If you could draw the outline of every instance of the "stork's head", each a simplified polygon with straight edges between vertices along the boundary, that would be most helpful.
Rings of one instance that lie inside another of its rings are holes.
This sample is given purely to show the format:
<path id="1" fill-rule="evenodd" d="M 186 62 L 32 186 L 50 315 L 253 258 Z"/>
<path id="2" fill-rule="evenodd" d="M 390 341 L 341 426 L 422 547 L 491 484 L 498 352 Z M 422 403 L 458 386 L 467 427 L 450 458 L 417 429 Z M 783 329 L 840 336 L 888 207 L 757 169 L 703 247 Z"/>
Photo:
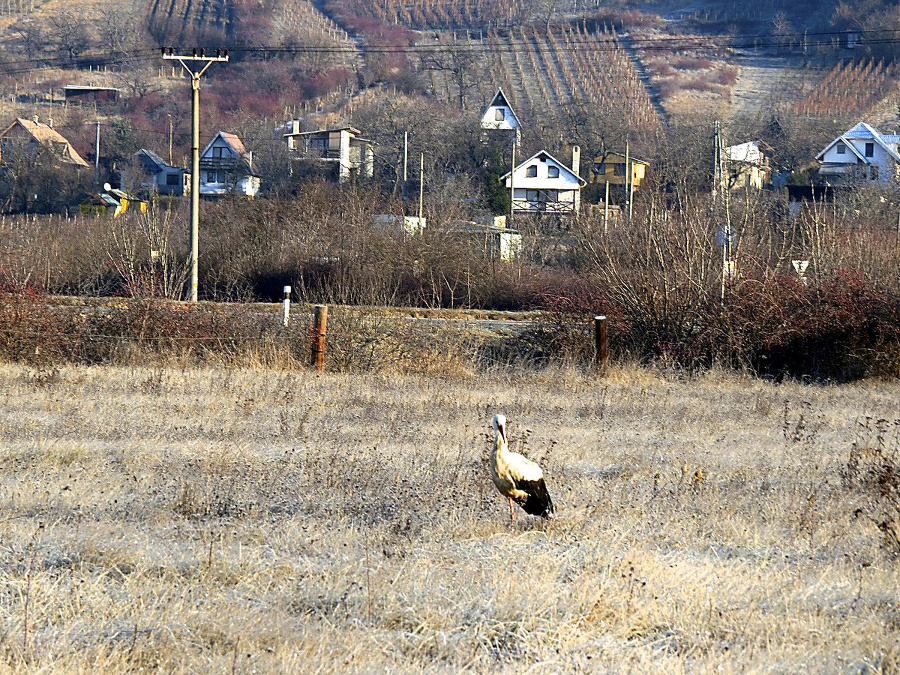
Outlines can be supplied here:
<path id="1" fill-rule="evenodd" d="M 499 441 L 506 442 L 506 420 L 505 416 L 501 414 L 496 414 L 493 419 L 493 427 L 495 434 L 495 439 Z"/>

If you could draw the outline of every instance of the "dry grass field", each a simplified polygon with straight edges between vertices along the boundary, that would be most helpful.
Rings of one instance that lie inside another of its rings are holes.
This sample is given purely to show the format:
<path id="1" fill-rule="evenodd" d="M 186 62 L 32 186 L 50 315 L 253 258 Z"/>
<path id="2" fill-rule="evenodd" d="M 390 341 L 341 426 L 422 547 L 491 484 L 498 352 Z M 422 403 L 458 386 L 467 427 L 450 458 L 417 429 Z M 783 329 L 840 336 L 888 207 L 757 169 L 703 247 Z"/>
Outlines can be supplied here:
<path id="1" fill-rule="evenodd" d="M 227 369 L 76 367 L 42 370 L 4 364 L 0 369 L 0 547 L 0 670 L 22 672 L 523 672 L 774 672 L 897 673 L 900 666 L 900 566 L 871 520 L 855 514 L 865 497 L 843 477 L 853 444 L 897 445 L 899 384 L 870 382 L 834 387 L 770 383 L 717 373 L 684 380 L 635 369 L 615 369 L 604 379 L 565 370 L 523 375 L 499 371 L 460 379 L 393 375 L 361 376 Z M 509 416 L 512 447 L 543 463 L 559 516 L 545 525 L 520 513 L 514 529 L 487 473 L 490 419 L 496 411 Z"/>

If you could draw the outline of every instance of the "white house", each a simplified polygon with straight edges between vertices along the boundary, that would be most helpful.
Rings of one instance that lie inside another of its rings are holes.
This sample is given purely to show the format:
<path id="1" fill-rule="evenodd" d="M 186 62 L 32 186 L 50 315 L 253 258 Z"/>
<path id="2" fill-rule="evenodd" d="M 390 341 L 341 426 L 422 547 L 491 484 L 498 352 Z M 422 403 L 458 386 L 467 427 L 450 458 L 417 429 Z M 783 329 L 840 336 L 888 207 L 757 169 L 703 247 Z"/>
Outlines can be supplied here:
<path id="1" fill-rule="evenodd" d="M 215 197 L 230 194 L 255 197 L 260 188 L 260 178 L 252 173 L 252 152 L 248 152 L 241 140 L 234 134 L 218 131 L 200 155 L 200 168 L 199 195 L 207 197 Z"/>
<path id="2" fill-rule="evenodd" d="M 355 178 L 371 178 L 374 174 L 374 145 L 371 141 L 361 137 L 359 130 L 349 126 L 311 131 L 301 131 L 301 120 L 295 119 L 286 122 L 282 136 L 288 148 L 296 154 L 298 161 L 309 161 L 322 167 L 339 183 L 345 183 Z"/>
<path id="3" fill-rule="evenodd" d="M 517 146 L 521 141 L 521 124 L 502 90 L 499 88 L 492 100 L 483 113 L 480 124 L 482 129 L 488 131 L 497 130 L 514 132 Z"/>
<path id="4" fill-rule="evenodd" d="M 819 171 L 820 176 L 832 177 L 840 181 L 864 181 L 880 184 L 890 184 L 898 178 L 900 134 L 882 134 L 868 124 L 861 122 L 829 143 L 815 158 L 821 163 Z"/>
<path id="5" fill-rule="evenodd" d="M 513 213 L 558 214 L 577 214 L 580 209 L 580 190 L 587 183 L 578 174 L 580 167 L 580 146 L 574 146 L 572 168 L 566 166 L 545 151 L 540 151 L 500 178 L 508 189 L 512 189 Z"/>
<path id="6" fill-rule="evenodd" d="M 750 141 L 743 143 L 726 147 L 724 153 L 728 166 L 728 184 L 731 189 L 751 188 L 761 190 L 768 180 L 769 172 L 768 159 L 761 146 L 759 141 Z"/>

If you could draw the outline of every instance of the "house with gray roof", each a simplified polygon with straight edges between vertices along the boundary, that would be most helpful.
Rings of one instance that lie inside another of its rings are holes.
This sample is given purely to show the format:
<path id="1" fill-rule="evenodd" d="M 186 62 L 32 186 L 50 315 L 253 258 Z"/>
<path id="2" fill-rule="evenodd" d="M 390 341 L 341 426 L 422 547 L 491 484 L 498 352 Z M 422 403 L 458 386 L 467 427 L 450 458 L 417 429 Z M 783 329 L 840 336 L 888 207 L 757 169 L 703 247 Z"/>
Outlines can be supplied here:
<path id="1" fill-rule="evenodd" d="M 173 166 L 164 161 L 159 155 L 148 149 L 141 149 L 136 154 L 137 163 L 141 170 L 140 181 L 140 187 L 150 193 L 155 193 L 161 195 L 182 196 L 190 193 L 190 172 L 183 168 Z"/>
<path id="2" fill-rule="evenodd" d="M 867 123 L 861 122 L 829 143 L 816 157 L 820 164 L 819 175 L 832 184 L 862 182 L 885 185 L 894 183 L 897 179 L 900 166 L 900 134 L 883 134 Z"/>

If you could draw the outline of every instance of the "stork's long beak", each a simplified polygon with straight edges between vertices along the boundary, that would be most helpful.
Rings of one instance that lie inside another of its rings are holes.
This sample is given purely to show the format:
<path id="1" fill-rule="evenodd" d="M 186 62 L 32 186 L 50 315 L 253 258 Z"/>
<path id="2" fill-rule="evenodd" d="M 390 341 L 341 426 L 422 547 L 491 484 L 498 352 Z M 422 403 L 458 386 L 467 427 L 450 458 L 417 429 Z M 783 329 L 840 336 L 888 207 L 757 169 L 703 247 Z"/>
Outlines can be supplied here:
<path id="1" fill-rule="evenodd" d="M 507 442 L 506 437 L 505 428 L 505 424 L 498 424 L 498 433 L 504 442 L 505 443 Z"/>

